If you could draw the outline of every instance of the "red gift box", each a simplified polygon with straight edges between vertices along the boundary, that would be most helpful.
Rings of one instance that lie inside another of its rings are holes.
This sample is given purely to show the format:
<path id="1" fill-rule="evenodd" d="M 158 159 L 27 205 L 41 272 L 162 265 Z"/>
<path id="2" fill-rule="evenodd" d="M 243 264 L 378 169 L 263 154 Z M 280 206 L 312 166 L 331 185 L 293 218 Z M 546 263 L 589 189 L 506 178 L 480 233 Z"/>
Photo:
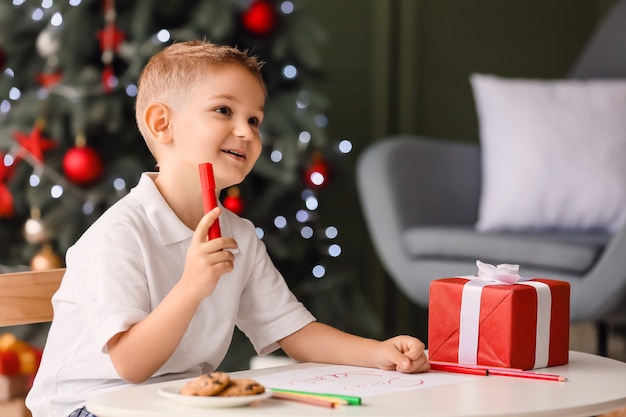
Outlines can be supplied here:
<path id="1" fill-rule="evenodd" d="M 471 363 L 464 352 L 459 359 L 461 349 L 467 350 L 467 343 L 459 344 L 460 339 L 467 342 L 467 327 L 475 334 L 477 345 L 469 344 L 473 349 L 473 364 L 488 366 L 522 369 L 532 369 L 540 367 L 561 365 L 568 363 L 569 341 L 569 311 L 570 289 L 569 282 L 536 278 L 511 285 L 498 283 L 480 284 L 479 304 L 476 313 L 464 310 L 467 317 L 461 318 L 464 288 L 470 279 L 458 277 L 435 280 L 431 283 L 430 290 L 428 338 L 429 360 L 459 363 Z M 476 331 L 471 330 L 472 326 L 467 326 L 468 315 L 475 314 Z M 544 358 L 543 363 L 536 363 L 536 353 Z M 546 306 L 546 284 L 549 289 L 547 308 Z M 542 295 L 538 294 L 539 289 L 532 286 L 543 286 Z M 466 327 L 461 331 L 462 321 Z M 465 305 L 471 304 L 466 300 Z"/>

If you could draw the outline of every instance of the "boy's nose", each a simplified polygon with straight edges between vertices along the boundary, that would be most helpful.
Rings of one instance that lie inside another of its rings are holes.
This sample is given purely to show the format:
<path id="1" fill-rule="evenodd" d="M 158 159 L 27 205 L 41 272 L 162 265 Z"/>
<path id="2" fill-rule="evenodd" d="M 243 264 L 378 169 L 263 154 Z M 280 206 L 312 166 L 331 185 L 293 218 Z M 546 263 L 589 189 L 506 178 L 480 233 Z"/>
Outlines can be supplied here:
<path id="1" fill-rule="evenodd" d="M 236 123 L 234 130 L 235 135 L 243 139 L 252 139 L 254 134 L 252 127 L 247 120 L 244 121 L 240 121 Z"/>

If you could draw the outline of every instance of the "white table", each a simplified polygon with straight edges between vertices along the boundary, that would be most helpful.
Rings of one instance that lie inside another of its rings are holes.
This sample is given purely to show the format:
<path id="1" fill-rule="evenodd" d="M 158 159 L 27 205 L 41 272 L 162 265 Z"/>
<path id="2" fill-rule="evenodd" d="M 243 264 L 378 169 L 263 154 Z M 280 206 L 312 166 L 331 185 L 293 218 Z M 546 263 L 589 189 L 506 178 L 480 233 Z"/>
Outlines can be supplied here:
<path id="1" fill-rule="evenodd" d="M 178 405 L 158 395 L 157 390 L 161 384 L 143 385 L 95 395 L 87 400 L 87 408 L 98 417 L 167 417 L 190 416 L 287 416 L 291 417 L 320 416 L 372 416 L 381 417 L 404 416 L 436 417 L 453 416 L 549 416 L 586 417 L 626 407 L 626 363 L 581 352 L 571 352 L 569 365 L 547 368 L 547 372 L 568 377 L 568 382 L 557 382 L 493 376 L 485 377 L 477 376 L 465 382 L 417 390 L 368 397 L 364 398 L 362 406 L 344 406 L 332 409 L 273 399 L 259 401 L 245 407 L 221 409 L 195 408 Z M 321 364 L 305 363 L 272 368 L 243 371 L 232 373 L 232 377 L 254 377 L 300 367 L 315 367 Z"/>

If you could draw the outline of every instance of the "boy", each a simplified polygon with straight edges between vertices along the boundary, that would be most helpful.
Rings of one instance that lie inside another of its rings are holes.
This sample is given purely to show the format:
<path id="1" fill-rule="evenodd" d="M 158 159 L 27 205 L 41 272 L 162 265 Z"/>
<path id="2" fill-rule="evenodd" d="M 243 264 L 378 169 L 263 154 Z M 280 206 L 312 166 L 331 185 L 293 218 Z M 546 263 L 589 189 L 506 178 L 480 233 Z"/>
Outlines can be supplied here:
<path id="1" fill-rule="evenodd" d="M 259 130 L 263 117 L 266 92 L 260 71 L 262 63 L 238 49 L 192 40 L 167 47 L 148 62 L 140 78 L 136 107 L 137 124 L 160 169 L 155 173 L 144 173 L 136 187 L 97 220 L 67 253 L 67 271 L 53 302 L 55 313 L 40 368 L 26 402 L 35 417 L 91 416 L 83 407 L 88 394 L 125 385 L 192 377 L 214 370 L 224 358 L 236 325 L 248 336 L 259 354 L 266 354 L 280 347 L 295 360 L 359 365 L 410 372 L 426 371 L 429 367 L 422 342 L 410 336 L 399 336 L 382 342 L 350 335 L 315 321 L 314 317 L 297 301 L 270 260 L 251 223 L 218 206 L 204 216 L 197 167 L 204 162 L 213 163 L 217 196 L 221 190 L 244 180 L 260 154 L 262 145 Z M 207 231 L 218 216 L 223 237 L 207 240 Z"/>

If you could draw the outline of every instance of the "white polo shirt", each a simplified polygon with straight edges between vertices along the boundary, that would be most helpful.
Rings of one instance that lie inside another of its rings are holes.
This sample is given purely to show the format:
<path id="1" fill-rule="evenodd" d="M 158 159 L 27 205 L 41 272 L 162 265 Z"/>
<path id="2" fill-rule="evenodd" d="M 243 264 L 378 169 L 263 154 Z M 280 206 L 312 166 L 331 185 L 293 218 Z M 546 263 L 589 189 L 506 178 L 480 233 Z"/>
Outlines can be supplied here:
<path id="1" fill-rule="evenodd" d="M 107 354 L 106 345 L 111 337 L 145 318 L 162 300 L 180 278 L 193 231 L 181 222 L 162 197 L 153 181 L 155 174 L 144 173 L 136 187 L 101 216 L 67 252 L 67 269 L 60 288 L 53 298 L 54 318 L 46 344 L 41 365 L 26 401 L 34 417 L 64 417 L 83 404 L 89 394 L 128 385 L 117 374 Z M 269 258 L 265 246 L 257 237 L 252 223 L 224 209 L 220 217 L 221 234 L 232 237 L 238 242 L 233 271 L 222 276 L 212 295 L 203 300 L 178 347 L 168 361 L 155 374 L 148 383 L 196 376 L 217 368 L 228 350 L 236 325 L 246 334 L 259 354 L 266 354 L 278 348 L 277 341 L 293 333 L 316 319 L 293 295 Z"/>

